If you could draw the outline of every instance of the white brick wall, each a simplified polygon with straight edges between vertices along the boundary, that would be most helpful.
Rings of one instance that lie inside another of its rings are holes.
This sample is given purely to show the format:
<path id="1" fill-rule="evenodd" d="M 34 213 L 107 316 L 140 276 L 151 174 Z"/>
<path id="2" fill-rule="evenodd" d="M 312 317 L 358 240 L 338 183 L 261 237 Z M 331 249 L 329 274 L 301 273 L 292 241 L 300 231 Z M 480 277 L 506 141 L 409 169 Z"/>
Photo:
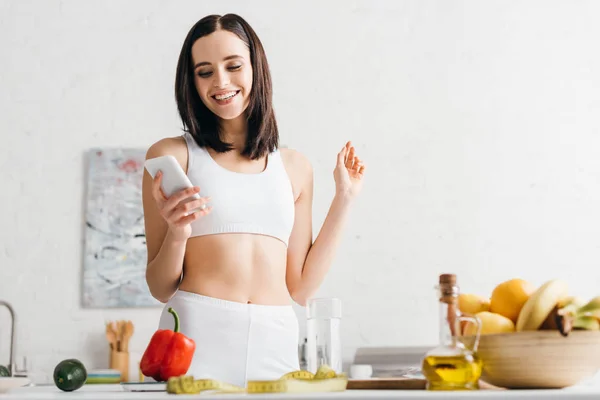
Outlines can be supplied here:
<path id="1" fill-rule="evenodd" d="M 173 98 L 174 71 L 183 38 L 195 20 L 209 13 L 239 12 L 255 27 L 266 48 L 274 79 L 276 109 L 284 143 L 307 154 L 315 168 L 314 222 L 316 235 L 328 209 L 334 186 L 332 172 L 336 153 L 346 139 L 353 139 L 368 166 L 368 182 L 349 222 L 339 255 L 319 294 L 340 297 L 344 304 L 344 341 L 349 359 L 358 345 L 428 345 L 437 341 L 437 306 L 433 288 L 439 272 L 456 271 L 464 290 L 489 293 L 496 283 L 519 275 L 538 284 L 554 276 L 567 279 L 576 293 L 588 297 L 598 293 L 600 246 L 600 83 L 598 50 L 600 3 L 544 1 L 305 1 L 301 2 L 255 1 L 208 2 L 0 0 L 0 81 L 2 193 L 0 200 L 0 298 L 12 302 L 18 314 L 18 355 L 30 356 L 33 369 L 47 379 L 58 360 L 77 356 L 91 368 L 107 367 L 104 319 L 132 319 L 137 327 L 131 347 L 141 354 L 156 325 L 159 309 L 86 310 L 80 307 L 82 256 L 83 152 L 94 146 L 147 146 L 161 137 L 178 134 L 179 124 Z M 0 363 L 8 363 L 8 313 L 0 309 Z"/>

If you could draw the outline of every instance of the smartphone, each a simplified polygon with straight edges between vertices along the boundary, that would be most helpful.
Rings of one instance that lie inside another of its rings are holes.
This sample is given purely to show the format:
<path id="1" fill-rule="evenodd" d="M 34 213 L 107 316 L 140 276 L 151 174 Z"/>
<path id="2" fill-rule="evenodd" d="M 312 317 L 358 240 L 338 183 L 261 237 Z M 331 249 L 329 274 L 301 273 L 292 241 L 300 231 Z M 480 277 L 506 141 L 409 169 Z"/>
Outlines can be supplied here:
<path id="1" fill-rule="evenodd" d="M 162 171 L 162 180 L 161 187 L 166 196 L 169 197 L 180 190 L 193 187 L 191 182 L 179 163 L 173 156 L 168 155 L 158 157 L 149 159 L 145 161 L 145 167 L 149 174 L 154 178 L 158 171 Z M 200 199 L 200 195 L 196 193 L 190 198 Z"/>

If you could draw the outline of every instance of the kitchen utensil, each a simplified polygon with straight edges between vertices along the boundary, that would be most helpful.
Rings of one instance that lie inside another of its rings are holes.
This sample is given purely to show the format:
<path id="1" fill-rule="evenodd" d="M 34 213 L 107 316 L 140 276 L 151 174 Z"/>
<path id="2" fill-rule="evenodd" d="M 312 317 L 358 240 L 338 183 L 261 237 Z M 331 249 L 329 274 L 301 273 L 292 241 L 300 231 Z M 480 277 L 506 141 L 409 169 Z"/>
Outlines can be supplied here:
<path id="1" fill-rule="evenodd" d="M 116 321 L 116 323 L 117 329 L 116 327 L 117 335 L 117 351 L 122 351 L 124 330 L 123 327 L 123 321 L 119 320 L 120 321 Z"/>
<path id="2" fill-rule="evenodd" d="M 403 378 L 405 377 L 391 378 L 388 377 L 384 378 L 358 379 L 348 379 L 347 390 L 426 390 L 426 380 L 423 378 Z M 505 389 L 493 386 L 485 382 L 481 381 L 479 386 L 481 390 L 505 390 Z"/>
<path id="3" fill-rule="evenodd" d="M 112 350 L 116 350 L 117 342 L 117 335 L 114 328 L 113 324 L 111 321 L 107 321 L 109 322 L 106 322 L 106 337 L 109 344 L 110 349 Z"/>
<path id="4" fill-rule="evenodd" d="M 123 326 L 123 333 L 121 346 L 121 350 L 125 352 L 129 351 L 129 343 L 130 339 L 134 332 L 134 327 L 133 323 L 129 320 L 128 321 L 124 321 Z"/>
<path id="5" fill-rule="evenodd" d="M 521 388 L 562 388 L 571 386 L 593 375 L 600 370 L 600 331 L 573 331 L 566 337 L 562 336 L 557 330 L 540 330 L 499 334 L 481 335 L 479 345 L 478 354 L 483 362 L 483 369 L 482 380 L 495 386 L 514 389 Z"/>
<path id="6" fill-rule="evenodd" d="M 426 381 L 425 379 L 409 378 L 373 378 L 369 379 L 348 379 L 347 390 L 425 390 Z"/>

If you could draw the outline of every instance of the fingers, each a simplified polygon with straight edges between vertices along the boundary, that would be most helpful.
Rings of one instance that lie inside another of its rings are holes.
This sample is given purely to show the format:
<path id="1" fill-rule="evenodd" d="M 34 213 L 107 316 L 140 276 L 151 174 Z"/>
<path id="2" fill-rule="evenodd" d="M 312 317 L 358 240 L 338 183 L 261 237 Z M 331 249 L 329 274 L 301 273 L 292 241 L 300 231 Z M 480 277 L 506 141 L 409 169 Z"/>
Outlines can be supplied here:
<path id="1" fill-rule="evenodd" d="M 343 166 L 350 171 L 352 171 L 362 175 L 365 170 L 365 166 L 362 160 L 356 155 L 356 151 L 350 140 L 344 146 L 337 156 L 337 164 Z"/>
<path id="2" fill-rule="evenodd" d="M 356 170 L 359 161 L 360 161 L 356 155 L 355 149 L 350 140 L 345 145 L 343 150 L 345 154 L 344 153 L 344 158 L 343 163 L 346 168 L 350 170 Z M 338 162 L 339 160 L 339 154 L 338 156 Z"/>
<path id="3" fill-rule="evenodd" d="M 358 174 L 362 176 L 362 175 L 364 172 L 365 166 L 360 158 L 356 157 L 355 156 L 353 168 L 351 170 Z"/>
<path id="4" fill-rule="evenodd" d="M 355 155 L 352 169 L 358 172 L 358 171 L 361 167 L 363 165 L 361 160 L 357 157 Z"/>
<path id="5" fill-rule="evenodd" d="M 337 155 L 337 162 L 339 166 L 346 166 L 347 168 L 347 163 L 350 158 L 350 154 L 349 153 L 352 148 L 350 143 L 352 142 L 348 141 Z"/>
<path id="6" fill-rule="evenodd" d="M 208 205 L 205 209 L 201 209 L 197 207 L 193 207 L 189 210 L 183 211 L 178 208 L 173 213 L 169 219 L 169 223 L 174 226 L 183 226 L 188 224 L 208 214 L 212 211 L 212 207 Z"/>
<path id="7" fill-rule="evenodd" d="M 154 178 L 152 192 L 162 216 L 169 224 L 176 226 L 184 225 L 210 212 L 211 207 L 206 207 L 206 202 L 207 204 L 211 197 L 199 198 L 193 197 L 199 193 L 200 189 L 197 187 L 188 188 L 180 191 L 167 198 L 161 187 L 162 177 L 162 173 L 160 170 Z M 201 207 L 205 207 L 203 210 Z"/>
<path id="8" fill-rule="evenodd" d="M 177 214 L 180 215 L 178 219 L 174 217 L 174 222 L 171 224 L 178 227 L 184 226 L 191 223 L 199 218 L 208 214 L 211 212 L 212 208 L 211 206 L 207 206 L 206 208 L 201 210 L 199 209 L 195 211 L 188 215 L 184 214 Z M 175 213 L 174 216 L 175 217 Z"/>
<path id="9" fill-rule="evenodd" d="M 347 148 L 348 147 L 344 146 L 337 156 L 337 162 L 339 166 L 344 166 L 346 161 Z"/>
<path id="10" fill-rule="evenodd" d="M 350 146 L 345 165 L 347 169 L 352 169 L 354 165 L 355 159 L 355 150 L 353 146 Z"/>
<path id="11" fill-rule="evenodd" d="M 204 211 L 195 212 L 178 220 L 173 223 L 174 226 L 181 227 L 189 224 L 196 220 L 201 216 L 206 214 L 201 214 L 201 212 L 205 212 L 207 210 L 202 210 Z"/>
<path id="12" fill-rule="evenodd" d="M 169 222 L 174 224 L 181 220 L 186 218 L 194 214 L 200 214 L 199 216 L 205 215 L 209 212 L 212 207 L 206 207 L 203 209 L 201 208 L 205 205 L 210 201 L 210 197 L 204 197 L 206 198 L 195 199 L 190 201 L 184 202 L 179 203 L 172 211 L 168 218 Z"/>
<path id="13" fill-rule="evenodd" d="M 161 188 L 162 176 L 162 172 L 158 171 L 153 180 L 152 191 L 153 196 L 159 205 L 163 204 L 167 197 L 164 193 Z"/>
<path id="14" fill-rule="evenodd" d="M 181 190 L 179 192 L 175 193 L 170 197 L 169 197 L 164 206 L 166 209 L 171 210 L 177 206 L 181 202 L 195 195 L 200 191 L 199 187 L 195 186 L 194 187 Z"/>

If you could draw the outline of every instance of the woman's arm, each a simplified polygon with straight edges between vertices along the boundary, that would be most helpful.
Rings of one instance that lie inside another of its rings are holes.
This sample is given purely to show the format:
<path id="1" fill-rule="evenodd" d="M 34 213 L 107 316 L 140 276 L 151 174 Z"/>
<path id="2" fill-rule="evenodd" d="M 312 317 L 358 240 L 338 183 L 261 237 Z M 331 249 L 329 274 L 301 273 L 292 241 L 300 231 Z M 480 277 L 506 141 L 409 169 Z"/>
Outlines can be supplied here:
<path id="1" fill-rule="evenodd" d="M 168 199 L 160 189 L 161 175 L 157 176 L 154 180 L 145 169 L 142 185 L 142 197 L 144 212 L 147 253 L 147 260 L 146 279 L 151 295 L 165 304 L 176 291 L 179 285 L 183 269 L 183 265 L 187 239 L 191 232 L 190 222 L 206 214 L 208 210 L 200 211 L 185 217 L 185 209 L 195 205 L 196 201 L 187 203 L 185 208 L 181 202 L 193 194 L 190 188 L 174 194 Z M 175 137 L 162 140 L 151 146 L 146 155 L 146 159 L 171 154 L 178 160 L 183 169 L 187 171 L 187 150 L 184 144 Z M 197 192 L 197 188 L 192 189 Z"/>
<path id="2" fill-rule="evenodd" d="M 313 188 L 313 172 L 309 162 L 304 158 L 295 162 L 294 167 L 302 172 L 297 175 L 305 177 L 300 182 L 300 194 L 295 204 L 295 221 L 289 242 L 286 281 L 290 293 L 295 302 L 302 306 L 306 306 L 306 301 L 312 297 L 322 282 L 332 263 L 337 250 L 352 202 L 356 195 L 360 192 L 364 170 L 364 166 L 359 158 L 355 156 L 355 151 L 349 141 L 338 154 L 334 175 L 336 186 L 336 193 L 322 227 L 314 243 L 312 241 L 312 210 Z"/>

